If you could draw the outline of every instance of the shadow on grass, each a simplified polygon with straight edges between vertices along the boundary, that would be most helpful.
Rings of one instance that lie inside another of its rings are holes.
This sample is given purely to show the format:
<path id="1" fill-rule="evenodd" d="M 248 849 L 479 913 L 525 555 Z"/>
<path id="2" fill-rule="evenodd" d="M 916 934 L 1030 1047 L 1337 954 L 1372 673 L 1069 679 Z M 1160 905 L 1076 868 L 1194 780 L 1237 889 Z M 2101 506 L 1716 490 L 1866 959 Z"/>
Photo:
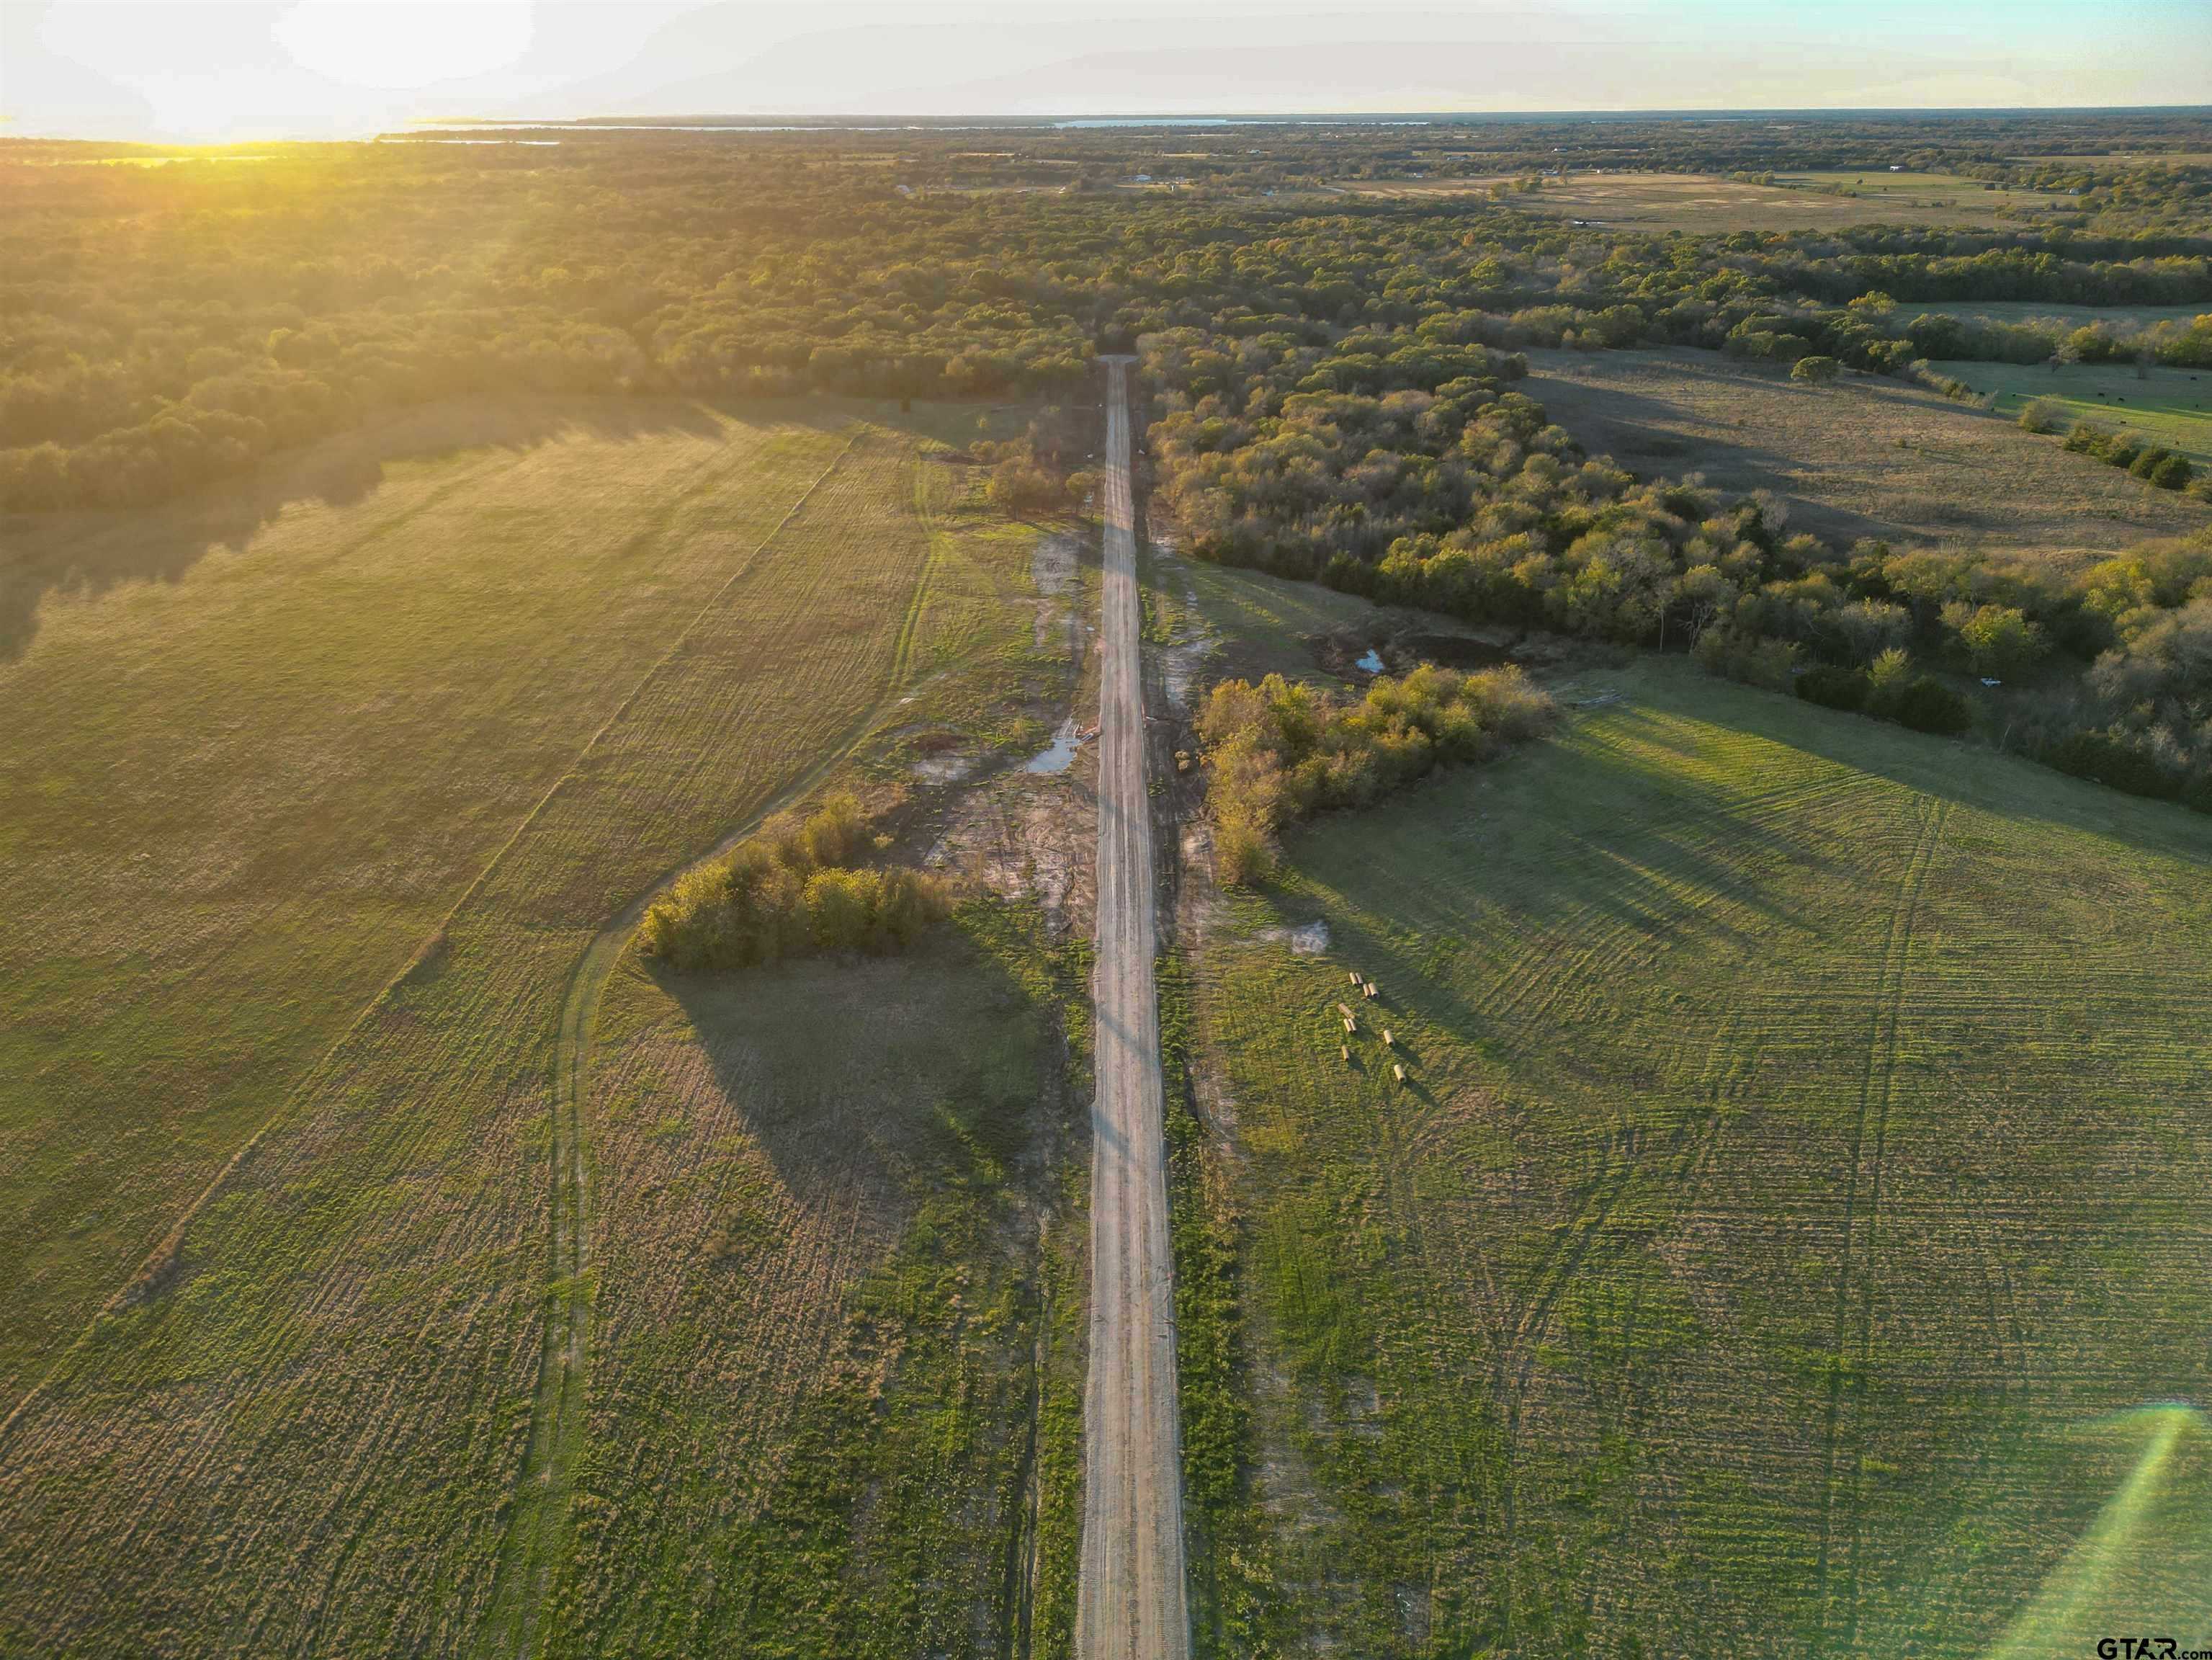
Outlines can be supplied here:
<path id="1" fill-rule="evenodd" d="M 970 1182 L 995 1186 L 1025 1151 L 1040 1126 L 1048 1012 L 1042 998 L 956 928 L 948 927 L 921 951 L 899 958 L 807 958 L 721 973 L 684 974 L 648 960 L 642 970 L 681 1009 L 721 1094 L 794 1199 L 805 1206 L 829 1184 L 855 1182 L 886 1197 Z"/>

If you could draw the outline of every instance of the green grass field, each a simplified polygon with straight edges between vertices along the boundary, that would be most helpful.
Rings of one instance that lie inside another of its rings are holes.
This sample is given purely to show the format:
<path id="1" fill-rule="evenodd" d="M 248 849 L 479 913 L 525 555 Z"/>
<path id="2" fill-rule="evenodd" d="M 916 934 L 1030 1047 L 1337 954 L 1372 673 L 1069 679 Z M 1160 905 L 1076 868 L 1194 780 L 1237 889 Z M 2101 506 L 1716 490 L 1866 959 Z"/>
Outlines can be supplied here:
<path id="1" fill-rule="evenodd" d="M 1983 218 L 2000 207 L 2022 210 L 2064 206 L 2067 198 L 2046 192 L 1992 188 L 1984 180 L 1955 174 L 1874 170 L 1854 171 L 1808 171 L 1775 174 L 1777 185 L 1832 194 L 1873 204 L 1872 217 L 1899 210 L 1933 210 L 1961 217 Z"/>
<path id="2" fill-rule="evenodd" d="M 1370 620 L 1379 613 L 1371 602 L 1310 582 L 1295 581 L 1187 558 L 1176 560 L 1166 569 L 1180 593 L 1172 603 L 1191 607 L 1207 623 L 1221 654 L 1220 671 L 1256 679 L 1268 673 L 1336 683 L 1316 665 L 1310 639 L 1342 625 Z"/>
<path id="3" fill-rule="evenodd" d="M 2060 408 L 2069 420 L 2089 418 L 2138 431 L 2202 464 L 2212 465 L 2212 372 L 2154 367 L 2141 379 L 2131 367 L 2107 365 L 2029 366 L 1947 361 L 1934 367 L 1983 393 L 1996 393 L 1996 412 L 2014 417 L 2030 398 L 2042 398 Z"/>
<path id="4" fill-rule="evenodd" d="M 2212 1006 L 2200 967 L 2212 930 L 2212 838 L 2202 819 L 2078 784 L 2019 762 L 1705 679 L 1678 663 L 1647 662 L 1565 690 L 1622 699 L 1574 712 L 1555 742 L 1297 834 L 1279 889 L 1230 901 L 1195 964 L 1199 1093 L 1233 1185 L 1237 1264 L 1241 1385 L 1249 1476 L 1231 1568 L 1273 1591 L 1213 1652 L 1938 1655 L 2075 1655 L 2123 1627 L 2212 1640 L 2212 1441 L 2191 1410 L 2211 1392 L 2212 1229 L 2203 1207 Z M 1347 968 L 1378 981 L 1348 1067 L 1338 1057 Z M 1283 930 L 1322 920 L 1328 951 L 1295 954 Z"/>
<path id="5" fill-rule="evenodd" d="M 604 1145 L 592 1085 L 601 1006 L 617 1040 L 651 1025 L 661 1060 L 683 1049 L 669 999 L 621 966 L 629 915 L 653 884 L 795 793 L 848 777 L 892 794 L 912 785 L 905 733 L 929 726 L 981 752 L 1033 739 L 1065 706 L 1075 666 L 1033 639 L 1032 529 L 981 509 L 974 477 L 923 453 L 929 435 L 975 431 L 975 411 L 820 404 L 748 413 L 627 405 L 498 417 L 416 434 L 402 459 L 320 498 L 284 477 L 167 514 L 41 521 L 28 567 L 51 576 L 0 672 L 17 714 L 0 751 L 36 812 L 8 823 L 9 1038 L 0 1113 L 8 1146 L 10 1400 L 52 1370 L 8 1427 L 0 1475 L 0 1652 L 504 1651 L 517 1637 L 586 1647 L 574 1613 L 619 1593 L 638 1651 L 686 1652 L 692 1620 L 722 1632 L 800 1606 L 837 1652 L 864 1590 L 831 1548 L 779 1552 L 782 1604 L 740 1585 L 745 1529 L 787 1525 L 915 1565 L 957 1508 L 986 1560 L 934 1559 L 977 1592 L 970 1640 L 994 1653 L 1012 1585 L 1059 1596 L 1050 1574 L 1010 1577 L 1011 1539 L 1060 1536 L 1023 1515 L 1000 1443 L 1041 1415 L 1036 1378 L 1070 1375 L 1039 1338 L 1061 1314 L 1032 1220 L 1050 1163 L 1000 1193 L 1006 1152 L 963 1123 L 1004 1125 L 1017 1073 L 1049 1099 L 1067 1062 L 1032 949 L 951 945 L 921 1003 L 895 973 L 787 994 L 775 1066 L 706 1085 L 749 1017 L 701 991 L 695 1044 L 669 1091 L 617 1052 Z M 750 1197 L 819 1215 L 827 1304 L 750 1374 L 719 1348 L 744 1310 L 660 1328 L 656 1310 L 718 1301 L 730 1264 L 693 1259 L 681 1230 L 644 1251 L 679 1141 L 699 1171 L 694 1200 L 743 1262 Z M 779 1407 L 832 1350 L 913 1408 L 917 1427 L 875 1440 L 846 1401 L 854 1481 L 910 1477 L 924 1495 L 896 1515 L 755 1480 L 811 1432 Z M 870 1088 L 910 1060 L 868 1180 L 792 1168 L 787 1199 L 754 1182 L 781 1104 Z M 729 1465 L 684 1438 L 702 1368 L 732 1402 Z M 631 1456 L 696 1477 L 705 1509 L 624 1487 Z M 1064 1402 L 1023 1476 L 1042 1490 L 1072 1455 Z M 203 1189 L 210 1195 L 127 1297 L 84 1325 Z M 934 1278 L 938 1238 L 976 1275 L 979 1315 Z M 942 1407 L 972 1426 L 988 1456 L 950 1468 Z M 721 1590 L 684 1578 L 679 1560 L 723 1563 Z M 887 1207 L 845 1238 L 856 1194 Z M 896 1652 L 921 1615 L 872 1636 Z"/>
<path id="6" fill-rule="evenodd" d="M 1923 312 L 1941 312 L 1957 316 L 2009 323 L 2057 319 L 2072 328 L 2101 322 L 2128 328 L 2166 321 L 2188 322 L 2211 308 L 2203 304 L 2157 307 L 2074 306 L 2030 301 L 1946 301 L 1901 304 L 1899 313 L 1909 318 Z"/>
<path id="7" fill-rule="evenodd" d="M 599 1321 L 586 1444 L 575 1472 L 577 1533 L 552 1598 L 548 1654 L 621 1655 L 769 1652 L 823 1655 L 1002 1654 L 1034 1631 L 1039 1653 L 1064 1653 L 1075 1542 L 1083 1231 L 1045 1231 L 1080 1104 L 1053 1049 L 1058 1032 L 1083 1030 L 1085 952 L 1044 946 L 1022 915 L 986 908 L 915 959 L 684 979 L 623 964 L 600 1019 L 595 1108 Z M 1030 1555 L 1051 1567 L 1031 1592 Z"/>

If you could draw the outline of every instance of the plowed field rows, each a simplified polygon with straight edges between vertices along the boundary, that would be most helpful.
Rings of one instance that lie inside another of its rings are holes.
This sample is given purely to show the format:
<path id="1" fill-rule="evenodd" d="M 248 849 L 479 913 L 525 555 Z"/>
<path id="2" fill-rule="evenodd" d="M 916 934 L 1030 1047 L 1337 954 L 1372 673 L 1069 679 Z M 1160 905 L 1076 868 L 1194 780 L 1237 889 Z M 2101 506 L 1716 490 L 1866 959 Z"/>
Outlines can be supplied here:
<path id="1" fill-rule="evenodd" d="M 1201 1037 L 1241 1148 L 1257 1459 L 1254 1493 L 1285 1593 L 1274 1635 L 1288 1648 L 1387 1653 L 1977 1655 L 2032 1630 L 2031 1652 L 2082 1651 L 2130 1621 L 2201 1640 L 2212 1615 L 2203 1576 L 2210 1445 L 2198 1420 L 2160 1407 L 2212 1395 L 2203 1335 L 2212 1319 L 2212 846 L 2197 821 L 2005 760 L 1651 664 L 1606 679 L 1626 701 L 1577 713 L 1558 742 L 1297 837 L 1292 878 L 1273 899 L 1244 901 L 1200 964 Z M 1376 979 L 1409 1084 L 1371 1033 L 1339 1059 L 1346 966 Z M 1330 949 L 1301 957 L 1260 930 L 1326 919 Z"/>

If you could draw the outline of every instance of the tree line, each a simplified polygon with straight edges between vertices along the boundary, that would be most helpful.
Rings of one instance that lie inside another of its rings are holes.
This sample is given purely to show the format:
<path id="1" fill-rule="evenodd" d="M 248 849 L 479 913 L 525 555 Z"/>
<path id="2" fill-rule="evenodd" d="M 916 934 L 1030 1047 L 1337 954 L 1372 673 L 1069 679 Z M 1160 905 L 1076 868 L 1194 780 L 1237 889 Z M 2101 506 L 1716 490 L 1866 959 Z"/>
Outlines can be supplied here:
<path id="1" fill-rule="evenodd" d="M 957 137 L 833 135 L 696 138 L 597 133 L 544 148 L 410 144 L 277 148 L 261 161 L 183 161 L 163 167 L 62 164 L 67 147 L 0 144 L 0 206 L 15 233 L 0 245 L 0 508 L 114 508 L 159 501 L 253 465 L 266 455 L 426 401 L 485 396 L 663 393 L 725 398 L 821 395 L 1073 400 L 1085 386 L 1098 341 L 1200 330 L 1228 384 L 1248 343 L 1282 335 L 1300 349 L 1334 349 L 1346 334 L 1422 331 L 1431 348 L 1703 346 L 1783 362 L 1818 356 L 1882 374 L 1948 350 L 2025 351 L 2021 337 L 1928 320 L 1945 299 L 2212 307 L 2212 246 L 2169 233 L 2085 226 L 2016 231 L 1898 229 L 1662 237 L 1563 224 L 1504 200 L 1275 204 L 1255 189 L 1231 198 L 1035 191 L 899 191 L 957 153 Z M 1240 186 L 1293 155 L 1326 159 L 1340 143 L 1388 159 L 1404 141 L 1338 133 L 1273 137 L 1218 164 Z M 1715 166 L 1750 140 L 1736 128 L 1662 125 L 1667 144 L 1705 143 Z M 1070 156 L 1142 155 L 1144 140 L 1049 137 L 1024 143 Z M 2198 362 L 2209 336 L 2194 326 L 2143 337 L 2163 362 Z M 1620 133 L 1589 126 L 1577 154 L 1603 154 Z M 1482 135 L 1516 157 L 1533 159 L 1533 137 Z M 2083 352 L 2141 349 L 2132 335 L 2081 342 Z"/>

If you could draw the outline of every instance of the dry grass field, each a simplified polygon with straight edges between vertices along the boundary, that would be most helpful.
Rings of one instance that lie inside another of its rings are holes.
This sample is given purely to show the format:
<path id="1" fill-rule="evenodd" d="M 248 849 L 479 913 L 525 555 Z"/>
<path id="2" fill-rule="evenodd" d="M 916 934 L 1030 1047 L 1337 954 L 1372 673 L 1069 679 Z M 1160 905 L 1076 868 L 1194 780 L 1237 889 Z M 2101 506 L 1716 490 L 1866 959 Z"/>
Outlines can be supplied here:
<path id="1" fill-rule="evenodd" d="M 2204 504 L 2150 487 L 2117 470 L 2020 430 L 2012 422 L 1897 380 L 1849 376 L 1823 389 L 1796 385 L 1776 370 L 1735 364 L 1715 354 L 1683 350 L 1594 354 L 1534 351 L 1526 390 L 1584 445 L 1644 474 L 1698 472 L 1729 490 L 1771 489 L 1793 503 L 1793 524 L 1842 543 L 1872 535 L 1898 544 L 2053 552 L 2116 548 L 2155 536 L 2189 533 L 2212 520 Z"/>
<path id="2" fill-rule="evenodd" d="M 810 1091 L 865 1089 L 914 1025 L 866 1015 L 871 979 L 786 1012 L 783 1059 L 751 1099 L 730 1073 L 717 1104 L 682 1092 L 606 1147 L 607 1207 L 587 1080 L 601 986 L 639 896 L 793 792 L 834 775 L 903 778 L 902 733 L 918 723 L 999 746 L 1039 733 L 1073 677 L 1064 647 L 1032 649 L 1031 531 L 980 510 L 916 440 L 967 412 L 816 405 L 746 416 L 630 405 L 535 415 L 458 453 L 441 431 L 333 501 L 216 502 L 163 517 L 41 524 L 48 593 L 15 642 L 7 764 L 40 812 L 9 822 L 9 992 L 41 1018 L 7 1021 L 11 1250 L 15 1395 L 52 1365 L 0 1441 L 0 1651 L 88 1654 L 500 1651 L 645 1567 L 603 1540 L 607 1469 L 686 1405 L 637 1393 L 724 1364 L 648 1327 L 654 1298 L 703 1295 L 677 1236 L 653 1262 L 609 1262 L 656 1202 L 667 1121 L 696 1109 L 718 1148 Z M 1046 1098 L 1063 1062 L 1035 950 L 946 946 L 945 997 L 1028 973 L 1031 988 L 968 1004 L 989 1071 L 915 1073 L 915 1099 L 888 1113 L 871 1203 L 926 1167 L 965 1172 L 935 1209 L 889 1210 L 830 1252 L 861 1289 L 896 1278 L 916 1226 L 964 1229 L 981 1272 L 1039 1320 L 1038 1270 L 1004 1267 L 993 1169 L 958 1131 L 968 1106 L 1004 1128 L 1015 1074 Z M 955 1315 L 945 1366 L 914 1373 L 959 1398 L 984 1375 L 1027 1411 L 1036 1346 L 975 1352 Z M 793 1604 L 834 1613 L 848 1584 L 825 1558 L 781 1551 Z M 686 1605 L 638 1602 L 635 1629 L 675 1653 L 701 1587 L 662 1580 Z M 69 1341 L 203 1187 L 209 1195 L 127 1295 Z M 888 1469 L 937 1458 L 940 1442 L 859 1436 L 849 1450 Z M 900 1292 L 874 1317 L 877 1342 L 899 1347 L 929 1316 Z M 930 1017 L 950 1052 L 966 1053 L 955 1009 Z M 592 1390 L 599 1319 L 617 1383 Z M 837 1064 L 811 1082 L 787 1067 L 834 1049 Z M 623 1061 L 612 1070 L 623 1102 L 645 1098 Z M 934 1527 L 925 1507 L 886 1530 Z M 833 1234 L 848 1201 L 821 1199 Z"/>
<path id="3" fill-rule="evenodd" d="M 1855 211 L 1888 222 L 1922 222 L 1916 211 L 1931 213 L 1945 222 L 1985 222 L 1999 216 L 2001 209 L 2017 214 L 2065 205 L 2069 198 L 2057 193 L 1996 187 L 1985 180 L 1954 174 L 1868 170 L 1784 173 L 1775 175 L 1776 185 L 1790 189 L 1830 193 L 1863 205 Z"/>
<path id="4" fill-rule="evenodd" d="M 1715 175 L 1656 173 L 1587 173 L 1549 181 L 1535 193 L 1511 190 L 1505 199 L 1517 207 L 1610 228 L 1644 233 L 1822 230 L 1871 223 L 1922 225 L 1997 222 L 2002 208 L 2023 210 L 2058 199 L 2026 192 L 1983 192 L 1977 182 L 1942 176 L 1902 176 L 1859 195 L 1745 183 Z M 1351 180 L 1333 187 L 1346 193 L 1418 200 L 1489 195 L 1494 185 L 1516 185 L 1514 179 L 1447 179 L 1430 180 Z"/>
<path id="5" fill-rule="evenodd" d="M 2212 1637 L 2212 1438 L 2185 1403 L 2207 1398 L 2212 1250 L 2204 1209 L 2212 1013 L 2198 964 L 2212 933 L 2212 844 L 2201 819 L 2072 783 L 2037 768 L 1646 662 L 1561 690 L 1618 694 L 1527 755 L 1301 832 L 1279 890 L 1215 908 L 1194 959 L 1197 1099 L 1233 1198 L 1221 1213 L 1237 1259 L 1252 1486 L 1227 1572 L 1267 1591 L 1231 1608 L 1215 1652 L 1972 1655 L 2087 1653 L 2099 1633 L 2141 1626 L 2199 1645 Z M 1334 1008 L 1351 967 L 1382 986 L 1346 1066 Z M 1319 921 L 1327 950 L 1293 948 Z"/>

